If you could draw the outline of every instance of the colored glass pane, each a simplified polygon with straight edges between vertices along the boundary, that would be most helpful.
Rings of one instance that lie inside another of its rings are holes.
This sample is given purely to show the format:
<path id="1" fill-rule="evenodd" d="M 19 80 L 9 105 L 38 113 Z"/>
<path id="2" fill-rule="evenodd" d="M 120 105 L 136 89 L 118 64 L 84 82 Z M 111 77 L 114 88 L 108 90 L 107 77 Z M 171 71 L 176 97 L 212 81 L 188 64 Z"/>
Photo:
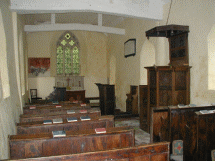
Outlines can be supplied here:
<path id="1" fill-rule="evenodd" d="M 77 46 L 74 46 L 74 44 L 78 44 L 79 43 L 74 40 L 71 39 L 73 38 L 72 35 L 70 33 L 66 33 L 62 39 L 58 41 L 58 45 L 60 42 L 60 46 L 57 47 L 57 55 L 56 53 L 57 59 L 57 74 L 70 74 L 75 73 L 73 74 L 78 74 L 80 73 L 79 64 L 80 63 L 79 59 L 79 50 Z"/>
<path id="2" fill-rule="evenodd" d="M 62 42 L 61 40 L 61 44 L 65 46 L 67 43 L 64 39 Z"/>
<path id="3" fill-rule="evenodd" d="M 57 53 L 60 54 L 64 53 L 63 52 L 62 47 L 60 45 L 57 49 Z"/>
<path id="4" fill-rule="evenodd" d="M 68 32 L 65 36 L 66 39 L 70 39 L 70 37 L 71 37 L 69 33 Z"/>
<path id="5" fill-rule="evenodd" d="M 68 43 L 72 46 L 73 46 L 75 42 L 72 40 Z"/>

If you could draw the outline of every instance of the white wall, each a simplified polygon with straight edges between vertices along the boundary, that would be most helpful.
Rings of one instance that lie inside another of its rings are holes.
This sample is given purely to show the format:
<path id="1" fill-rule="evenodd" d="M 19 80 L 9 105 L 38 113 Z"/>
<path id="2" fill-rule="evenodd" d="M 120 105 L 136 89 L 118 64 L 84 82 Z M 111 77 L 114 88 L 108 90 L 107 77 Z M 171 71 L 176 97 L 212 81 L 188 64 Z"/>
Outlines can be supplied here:
<path id="1" fill-rule="evenodd" d="M 13 32 L 12 14 L 10 11 L 9 6 L 10 4 L 8 0 L 1 0 L 0 3 L 0 8 L 1 12 L 2 20 L 0 18 L 0 23 L 1 31 L 4 31 L 5 37 L 1 33 L 0 41 L 6 43 L 6 47 L 7 63 L 8 67 L 9 85 L 10 86 L 9 97 L 5 98 L 3 96 L 3 92 L 1 83 L 4 78 L 0 78 L 0 132 L 0 159 L 7 159 L 9 156 L 9 154 L 8 135 L 12 135 L 16 134 L 16 124 L 19 120 L 19 116 L 21 112 L 20 95 L 18 95 L 22 92 L 18 91 L 18 89 L 17 84 L 20 83 L 18 78 L 17 80 L 15 61 L 14 42 L 14 38 L 18 37 L 14 37 Z M 0 51 L 3 52 L 3 50 Z"/>
<path id="2" fill-rule="evenodd" d="M 116 59 L 116 73 L 115 77 L 116 103 L 116 107 L 121 109 L 122 111 L 126 111 L 126 94 L 130 92 L 130 85 L 140 85 L 140 78 L 141 80 L 141 85 L 143 82 L 143 85 L 147 83 L 146 73 L 146 69 L 142 68 L 145 67 L 146 66 L 153 65 L 155 62 L 155 54 L 151 51 L 151 47 L 148 46 L 150 49 L 144 49 L 144 43 L 148 40 L 145 36 L 145 31 L 150 28 L 154 26 L 155 22 L 137 19 L 127 19 L 118 26 L 126 29 L 126 35 L 124 36 L 112 35 L 109 36 L 109 42 L 108 46 L 109 48 L 109 52 L 111 56 L 113 55 Z M 132 38 L 136 38 L 136 54 L 133 58 L 133 56 L 125 58 L 124 55 L 124 42 Z M 142 67 L 141 69 L 140 66 Z"/>
<path id="3" fill-rule="evenodd" d="M 173 2 L 168 23 L 169 24 L 188 25 L 190 30 L 188 38 L 189 50 L 189 63 L 191 67 L 192 65 L 191 72 L 191 83 L 190 81 L 191 90 L 190 97 L 191 103 L 200 104 L 206 104 L 215 102 L 215 95 L 214 91 L 208 90 L 208 49 L 207 38 L 209 33 L 211 29 L 214 24 L 215 16 L 214 10 L 215 6 L 215 1 L 209 0 L 203 0 L 205 1 L 200 0 L 190 1 L 178 0 Z M 164 8 L 165 13 L 164 16 L 164 21 L 160 22 L 161 26 L 166 24 L 167 15 L 169 8 L 169 3 Z M 166 49 L 168 49 L 168 42 L 166 42 Z"/>
<path id="4" fill-rule="evenodd" d="M 86 91 L 86 97 L 94 97 L 92 96 L 98 97 L 99 95 L 98 87 L 93 83 L 107 83 L 108 79 L 107 72 L 107 64 L 108 64 L 107 60 L 108 56 L 107 47 L 107 36 L 103 33 L 80 31 L 71 31 L 77 38 L 80 44 L 80 53 L 81 71 L 80 75 L 84 77 L 85 82 L 84 86 Z M 28 78 L 29 85 L 29 89 L 36 88 L 38 89 L 38 96 L 44 98 L 48 96 L 53 91 L 54 81 L 54 77 L 56 74 L 56 43 L 61 35 L 65 32 L 63 31 L 61 32 L 40 32 L 28 33 L 27 35 L 28 53 L 28 57 L 45 57 L 50 58 L 50 67 L 51 77 L 46 77 Z"/>

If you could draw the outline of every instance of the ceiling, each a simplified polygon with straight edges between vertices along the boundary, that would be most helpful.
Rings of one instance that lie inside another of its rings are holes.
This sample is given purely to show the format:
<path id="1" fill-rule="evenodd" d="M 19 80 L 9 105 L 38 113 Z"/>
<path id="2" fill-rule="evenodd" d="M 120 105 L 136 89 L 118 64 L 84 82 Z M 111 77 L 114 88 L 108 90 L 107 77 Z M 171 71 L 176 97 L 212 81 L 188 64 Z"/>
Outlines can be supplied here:
<path id="1" fill-rule="evenodd" d="M 86 12 L 74 12 L 70 13 L 55 13 L 55 23 L 70 23 L 87 24 L 98 25 L 98 13 Z M 26 24 L 27 25 L 49 24 L 51 23 L 51 13 L 44 13 L 40 14 L 26 14 L 22 16 L 25 16 Z M 102 26 L 113 27 L 114 27 L 119 23 L 126 19 L 126 17 L 119 16 L 115 15 L 106 14 L 102 14 Z"/>
<path id="2" fill-rule="evenodd" d="M 10 7 L 11 11 L 15 12 L 24 16 L 26 21 L 24 30 L 28 32 L 42 31 L 46 31 L 69 30 L 67 29 L 76 30 L 81 30 L 103 32 L 107 33 L 120 34 L 125 34 L 125 29 L 118 28 L 117 25 L 126 19 L 131 18 L 141 19 L 146 20 L 146 19 L 155 20 L 162 20 L 163 16 L 163 5 L 169 0 L 77 0 L 37 0 L 11 0 L 11 5 Z"/>

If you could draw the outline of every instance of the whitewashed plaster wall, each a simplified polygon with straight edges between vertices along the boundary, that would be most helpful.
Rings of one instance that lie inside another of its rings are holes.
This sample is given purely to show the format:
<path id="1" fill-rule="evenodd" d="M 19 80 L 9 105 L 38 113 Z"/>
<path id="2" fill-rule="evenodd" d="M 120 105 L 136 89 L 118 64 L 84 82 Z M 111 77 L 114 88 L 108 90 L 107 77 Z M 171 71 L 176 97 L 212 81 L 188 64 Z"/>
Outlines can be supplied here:
<path id="1" fill-rule="evenodd" d="M 116 103 L 116 107 L 122 110 L 122 111 L 126 111 L 126 94 L 130 92 L 130 85 L 140 85 L 140 71 L 144 76 L 145 74 L 145 78 L 141 78 L 145 85 L 147 83 L 146 72 L 146 70 L 140 68 L 140 64 L 141 62 L 142 66 L 147 66 L 152 65 L 156 62 L 155 61 L 153 53 L 144 51 L 143 48 L 145 41 L 148 41 L 145 35 L 145 31 L 150 28 L 154 26 L 155 22 L 137 19 L 132 19 L 128 18 L 118 26 L 126 29 L 126 33 L 125 36 L 111 35 L 109 37 L 109 41 L 108 46 L 110 55 L 113 55 L 116 59 L 116 71 L 115 82 Z M 136 38 L 136 54 L 133 58 L 133 56 L 126 58 L 124 56 L 124 42 L 132 38 Z M 144 54 L 145 61 L 139 61 L 142 59 L 141 54 Z"/>
<path id="2" fill-rule="evenodd" d="M 93 83 L 107 83 L 108 80 L 107 75 L 107 57 L 108 53 L 106 47 L 107 49 L 107 36 L 102 33 L 82 31 L 70 31 L 78 38 L 80 45 L 81 76 L 85 76 L 85 82 L 84 86 L 86 91 L 86 97 L 95 97 L 99 96 L 98 87 Z M 64 32 L 64 31 L 60 32 L 36 32 L 27 34 L 28 52 L 28 57 L 49 57 L 51 61 L 50 65 L 51 67 L 51 75 L 52 76 L 48 77 L 28 78 L 29 85 L 29 89 L 34 88 L 38 88 L 38 96 L 39 96 L 45 99 L 53 90 L 53 86 L 55 85 L 54 77 L 56 74 L 56 43 L 59 38 Z"/>
<path id="3" fill-rule="evenodd" d="M 12 14 L 10 11 L 9 6 L 10 4 L 8 0 L 2 0 L 0 1 L 1 21 L 0 19 L 1 27 L 1 33 L 3 30 L 4 34 L 2 32 L 1 34 L 0 41 L 6 43 L 6 47 L 7 61 L 9 78 L 10 92 L 10 96 L 6 98 L 3 97 L 3 94 L 2 87 L 0 87 L 0 140 L 0 159 L 8 159 L 9 155 L 8 135 L 12 135 L 16 134 L 16 124 L 19 120 L 19 116 L 21 112 L 21 107 L 19 98 L 19 94 L 20 92 L 18 91 L 17 82 L 16 73 L 15 59 L 14 52 L 14 40 L 13 31 Z M 3 78 L 0 78 L 0 82 Z M 5 33 L 5 37 L 3 36 Z"/>
<path id="4" fill-rule="evenodd" d="M 191 89 L 190 97 L 191 103 L 194 103 L 198 105 L 205 104 L 209 104 L 215 102 L 215 90 L 208 90 L 208 49 L 207 38 L 210 31 L 215 22 L 215 13 L 214 15 L 215 2 L 211 0 L 202 1 L 200 0 L 192 1 L 176 0 L 178 1 L 173 1 L 168 23 L 169 24 L 188 25 L 190 29 L 188 40 L 189 42 L 189 63 L 191 67 L 191 81 L 190 85 Z M 125 27 L 126 31 L 126 35 L 121 37 L 113 35 L 109 36 L 110 46 L 110 54 L 115 55 L 117 64 L 116 73 L 116 104 L 121 110 L 125 111 L 126 105 L 126 95 L 129 91 L 129 85 L 138 85 L 140 82 L 145 84 L 147 79 L 142 77 L 144 74 L 146 78 L 146 72 L 144 70 L 140 79 L 140 69 L 140 52 L 146 39 L 144 32 L 154 27 L 159 23 L 159 25 L 166 25 L 168 12 L 169 11 L 170 3 L 167 3 L 164 7 L 164 20 L 157 22 L 153 21 L 135 20 L 128 20 L 119 25 Z M 167 65 L 169 61 L 168 58 L 169 50 L 168 39 L 162 39 L 162 41 L 159 41 L 154 38 L 150 38 L 149 40 L 155 48 L 155 60 L 151 59 L 146 59 L 151 56 L 144 53 L 147 63 L 141 65 L 142 67 L 146 65 L 152 64 L 157 62 L 158 64 Z M 130 38 L 137 38 L 137 55 L 134 57 L 124 58 L 123 55 L 123 43 Z M 160 61 L 161 58 L 156 54 L 160 53 L 168 59 Z M 162 46 L 162 50 L 159 51 L 159 45 Z"/>
<path id="5" fill-rule="evenodd" d="M 191 103 L 198 104 L 196 105 L 215 103 L 215 90 L 208 90 L 208 49 L 207 38 L 210 31 L 215 23 L 215 14 L 214 10 L 215 6 L 215 1 L 211 0 L 203 0 L 205 1 L 200 0 L 190 1 L 178 0 L 173 2 L 169 18 L 168 24 L 188 25 L 190 30 L 188 38 L 189 44 L 189 63 L 191 67 L 192 65 L 191 72 L 191 80 L 190 85 L 191 89 L 190 98 Z M 160 22 L 161 26 L 166 24 L 167 15 L 169 8 L 169 4 L 164 5 L 164 20 Z M 167 52 L 169 47 L 167 40 L 165 44 Z"/>

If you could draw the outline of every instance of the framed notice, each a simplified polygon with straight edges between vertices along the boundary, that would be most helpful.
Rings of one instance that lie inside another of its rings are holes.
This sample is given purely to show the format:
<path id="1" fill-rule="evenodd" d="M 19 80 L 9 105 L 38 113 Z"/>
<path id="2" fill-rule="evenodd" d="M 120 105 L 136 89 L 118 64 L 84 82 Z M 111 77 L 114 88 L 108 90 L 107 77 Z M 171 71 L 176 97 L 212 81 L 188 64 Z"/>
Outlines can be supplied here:
<path id="1" fill-rule="evenodd" d="M 131 39 L 127 40 L 124 44 L 124 53 L 125 55 L 124 54 L 125 58 L 126 58 L 130 56 L 135 56 L 136 54 L 136 39 Z"/>

